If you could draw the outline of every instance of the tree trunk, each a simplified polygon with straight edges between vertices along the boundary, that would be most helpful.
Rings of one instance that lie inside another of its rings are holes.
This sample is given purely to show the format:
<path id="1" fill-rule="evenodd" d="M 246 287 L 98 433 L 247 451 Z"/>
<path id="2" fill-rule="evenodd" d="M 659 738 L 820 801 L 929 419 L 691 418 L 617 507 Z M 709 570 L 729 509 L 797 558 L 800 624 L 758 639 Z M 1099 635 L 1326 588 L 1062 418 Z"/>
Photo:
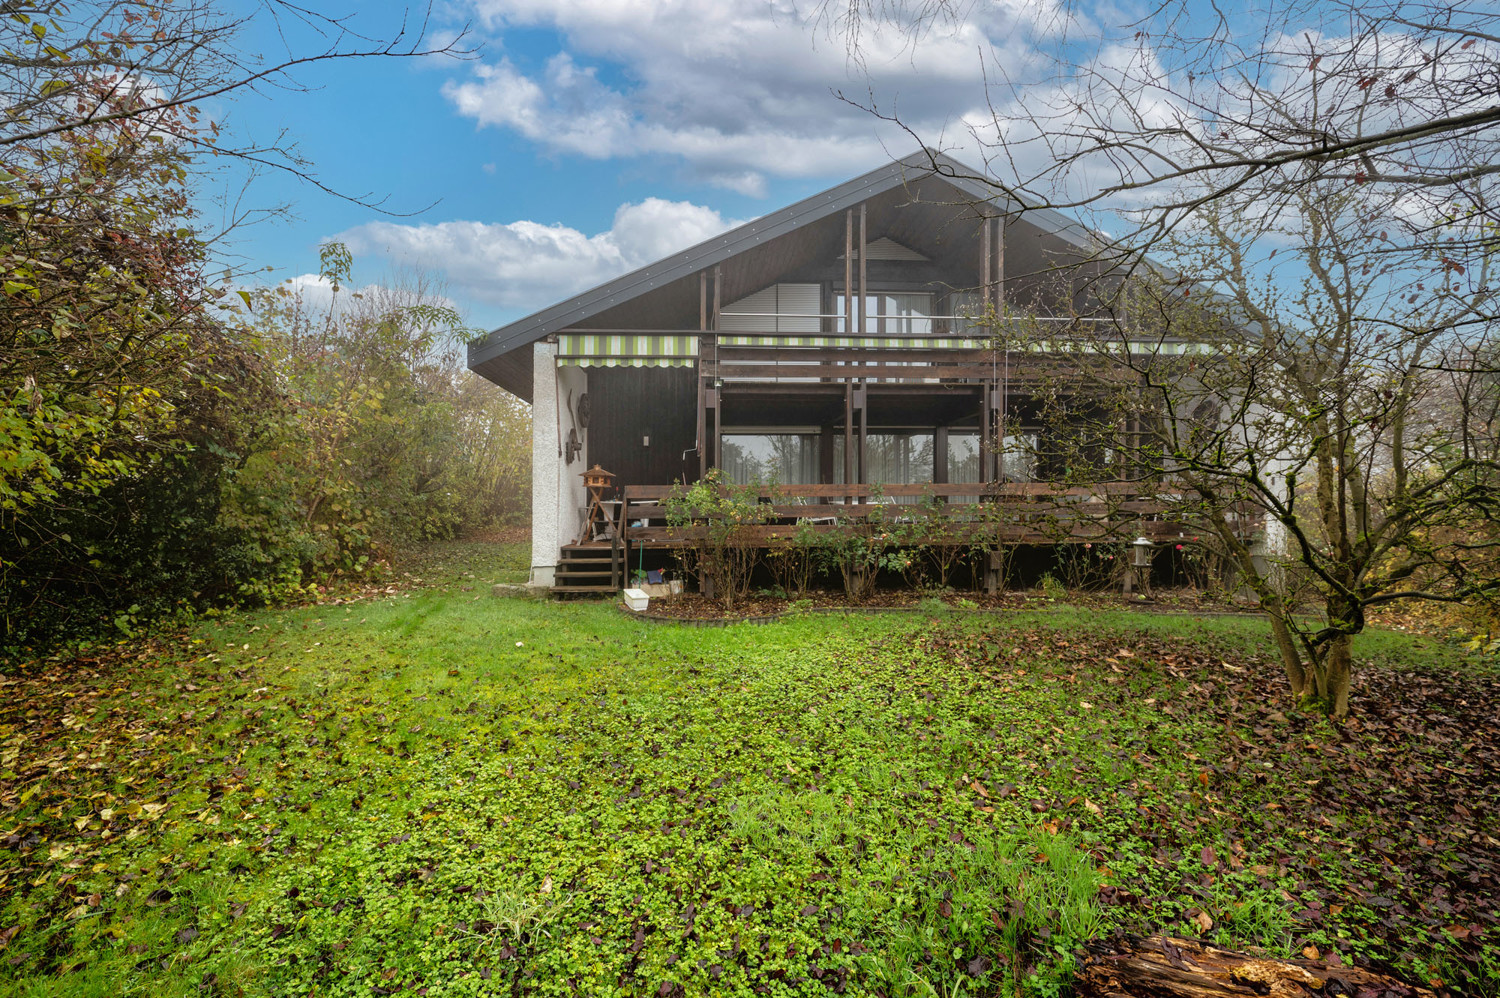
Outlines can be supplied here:
<path id="1" fill-rule="evenodd" d="M 1119 936 L 1089 943 L 1074 986 L 1080 998 L 1225 998 L 1256 995 L 1286 998 L 1335 994 L 1382 994 L 1404 998 L 1434 998 L 1432 992 L 1368 970 L 1330 965 L 1314 960 L 1279 960 L 1219 949 L 1181 938 Z"/>
<path id="2" fill-rule="evenodd" d="M 1273 612 L 1270 616 L 1271 627 L 1276 646 L 1281 657 L 1291 690 L 1295 697 L 1301 697 L 1310 692 L 1309 676 L 1296 643 L 1284 619 Z"/>
<path id="3" fill-rule="evenodd" d="M 1332 641 L 1324 661 L 1320 683 L 1319 694 L 1324 700 L 1332 717 L 1341 719 L 1347 716 L 1349 693 L 1352 676 L 1352 636 L 1340 635 Z"/>

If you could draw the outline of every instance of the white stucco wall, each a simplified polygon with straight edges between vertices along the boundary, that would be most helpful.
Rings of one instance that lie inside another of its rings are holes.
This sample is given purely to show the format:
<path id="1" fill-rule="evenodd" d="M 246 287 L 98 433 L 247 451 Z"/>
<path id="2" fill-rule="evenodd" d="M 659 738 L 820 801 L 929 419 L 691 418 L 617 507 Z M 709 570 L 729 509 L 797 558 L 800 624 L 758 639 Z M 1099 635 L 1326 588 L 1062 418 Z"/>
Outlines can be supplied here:
<path id="1" fill-rule="evenodd" d="M 587 372 L 577 367 L 557 368 L 555 343 L 537 342 L 533 349 L 533 467 L 531 585 L 552 586 L 561 546 L 576 540 L 585 493 L 581 475 L 588 466 L 588 431 L 578 430 L 585 450 L 569 465 L 560 452 L 571 428 L 580 396 L 587 390 Z M 569 412 L 569 392 L 574 412 Z"/>

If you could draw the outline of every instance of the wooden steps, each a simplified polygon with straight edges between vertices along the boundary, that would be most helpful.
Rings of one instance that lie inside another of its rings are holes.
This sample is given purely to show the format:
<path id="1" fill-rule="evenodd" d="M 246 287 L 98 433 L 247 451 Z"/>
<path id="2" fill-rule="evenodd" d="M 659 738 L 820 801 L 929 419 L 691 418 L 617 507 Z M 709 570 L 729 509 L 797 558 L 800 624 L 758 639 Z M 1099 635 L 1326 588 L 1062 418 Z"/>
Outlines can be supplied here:
<path id="1" fill-rule="evenodd" d="M 570 544 L 562 546 L 551 593 L 556 596 L 615 594 L 623 588 L 624 578 L 623 555 L 612 545 L 582 545 Z"/>

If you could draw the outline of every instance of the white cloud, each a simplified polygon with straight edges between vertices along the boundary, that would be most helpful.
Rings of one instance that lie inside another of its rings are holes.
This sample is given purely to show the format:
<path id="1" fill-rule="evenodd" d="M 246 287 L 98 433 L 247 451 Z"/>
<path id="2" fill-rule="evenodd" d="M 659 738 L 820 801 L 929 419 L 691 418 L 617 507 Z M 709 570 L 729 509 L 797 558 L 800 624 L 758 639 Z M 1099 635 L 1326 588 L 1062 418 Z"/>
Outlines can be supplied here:
<path id="1" fill-rule="evenodd" d="M 1012 73 L 1030 65 L 1033 56 L 1023 39 L 1035 34 L 1035 3 L 983 4 L 966 19 L 934 24 L 913 44 L 910 24 L 879 16 L 868 18 L 861 32 L 860 59 L 852 59 L 841 37 L 813 28 L 790 0 L 472 0 L 482 25 L 501 34 L 512 28 L 553 30 L 566 46 L 533 73 L 506 58 L 476 65 L 466 78 L 449 80 L 443 91 L 459 112 L 485 127 L 509 129 L 552 151 L 601 159 L 660 155 L 681 159 L 697 178 L 743 193 L 762 194 L 767 176 L 815 176 L 858 172 L 890 156 L 909 153 L 916 143 L 904 130 L 834 96 L 836 91 L 898 115 L 926 141 L 964 139 L 962 119 L 986 107 L 982 58 L 1002 61 Z"/>
<path id="2" fill-rule="evenodd" d="M 689 203 L 652 198 L 618 207 L 610 229 L 591 236 L 567 226 L 523 220 L 507 223 L 456 221 L 423 224 L 367 223 L 337 236 L 358 257 L 384 257 L 394 265 L 441 273 L 454 296 L 512 309 L 537 309 L 708 238 L 738 223 L 709 208 Z"/>
<path id="3" fill-rule="evenodd" d="M 421 303 L 462 312 L 461 304 L 447 295 L 430 280 L 405 279 L 406 275 L 397 272 L 392 275 L 390 283 L 373 283 L 357 286 L 342 285 L 335 291 L 334 284 L 327 276 L 316 273 L 307 273 L 287 278 L 275 288 L 288 296 L 286 304 L 297 303 L 303 314 L 320 323 L 331 309 L 336 317 L 375 313 L 380 314 L 393 308 Z M 243 289 L 252 292 L 271 290 L 262 285 L 247 285 Z"/>

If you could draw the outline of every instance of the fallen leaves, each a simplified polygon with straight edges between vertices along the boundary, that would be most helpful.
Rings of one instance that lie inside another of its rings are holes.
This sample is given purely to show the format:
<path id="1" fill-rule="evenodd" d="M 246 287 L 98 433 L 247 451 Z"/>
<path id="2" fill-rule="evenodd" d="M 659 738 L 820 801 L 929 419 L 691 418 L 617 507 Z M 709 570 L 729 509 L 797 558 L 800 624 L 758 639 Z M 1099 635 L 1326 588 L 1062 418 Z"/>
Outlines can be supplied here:
<path id="1" fill-rule="evenodd" d="M 1106 835 L 1096 856 L 1128 871 L 1108 894 L 1145 933 L 1185 919 L 1199 933 L 1223 930 L 1206 911 L 1171 907 L 1207 890 L 1272 891 L 1292 917 L 1295 948 L 1314 947 L 1325 958 L 1352 960 L 1351 939 L 1393 961 L 1442 932 L 1444 958 L 1475 969 L 1495 951 L 1487 936 L 1466 926 L 1500 924 L 1500 840 L 1478 815 L 1475 801 L 1492 801 L 1500 765 L 1500 682 L 1490 675 L 1397 670 L 1364 662 L 1350 720 L 1340 726 L 1290 708 L 1284 678 L 1273 659 L 1165 636 L 1120 644 L 1107 634 L 1071 633 L 1065 645 L 1038 627 L 1026 644 L 1055 650 L 1045 678 L 1072 686 L 1082 731 L 1057 739 L 1039 732 L 1034 741 L 1039 772 L 1064 768 L 1086 794 L 1075 808 L 1065 794 L 1033 800 L 1030 808 L 1047 827 L 1067 831 L 1073 822 L 1098 834 L 1101 819 L 1116 817 L 1113 790 L 1129 801 L 1123 813 L 1144 853 Z M 984 661 L 982 644 L 951 631 L 938 637 L 955 661 Z M 1313 932 L 1342 933 L 1342 954 L 1308 938 Z M 1097 769 L 1143 776 L 1100 785 L 1088 777 Z M 1110 718 L 1108 728 L 1089 729 L 1094 714 Z M 1429 927 L 1444 915 L 1443 929 Z"/>

